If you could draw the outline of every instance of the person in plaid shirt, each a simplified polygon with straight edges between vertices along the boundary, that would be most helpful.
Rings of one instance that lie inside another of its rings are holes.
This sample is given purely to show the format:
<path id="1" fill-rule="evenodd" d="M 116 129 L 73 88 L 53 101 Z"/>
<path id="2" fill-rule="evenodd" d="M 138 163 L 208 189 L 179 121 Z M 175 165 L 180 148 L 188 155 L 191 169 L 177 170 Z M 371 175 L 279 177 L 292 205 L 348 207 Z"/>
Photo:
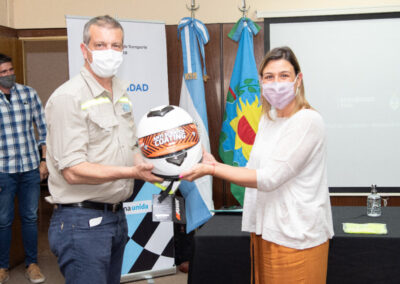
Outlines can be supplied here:
<path id="1" fill-rule="evenodd" d="M 8 280 L 9 276 L 8 272 L 12 225 L 14 214 L 14 200 L 16 195 L 18 198 L 22 227 L 23 243 L 25 252 L 26 276 L 32 283 L 40 283 L 46 281 L 37 264 L 37 213 L 40 194 L 40 181 L 48 177 L 45 155 L 46 126 L 43 107 L 36 91 L 31 87 L 15 83 L 15 75 L 11 58 L 0 53 L 0 284 Z M 35 138 L 34 123 L 39 135 L 38 143 Z M 42 157 L 39 156 L 38 146 L 42 146 Z"/>

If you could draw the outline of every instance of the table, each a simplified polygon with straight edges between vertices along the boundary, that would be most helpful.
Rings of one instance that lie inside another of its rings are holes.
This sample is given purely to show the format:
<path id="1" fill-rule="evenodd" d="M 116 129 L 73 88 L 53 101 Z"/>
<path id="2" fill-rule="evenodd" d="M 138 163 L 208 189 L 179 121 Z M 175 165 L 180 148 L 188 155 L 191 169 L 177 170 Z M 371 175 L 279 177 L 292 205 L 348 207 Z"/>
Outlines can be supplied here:
<path id="1" fill-rule="evenodd" d="M 234 214 L 232 215 L 215 215 L 199 230 L 194 234 L 194 252 L 189 267 L 188 283 L 210 284 L 213 283 L 220 284 L 229 283 L 236 284 L 250 283 L 250 234 L 246 232 L 241 232 L 241 214 Z"/>
<path id="2" fill-rule="evenodd" d="M 327 284 L 339 284 L 346 283 L 357 284 L 400 283 L 400 207 L 388 207 L 382 208 L 382 216 L 374 218 L 366 216 L 366 207 L 332 207 L 335 235 L 330 243 Z M 250 283 L 250 233 L 241 232 L 241 214 L 229 215 L 216 215 L 194 235 L 194 251 L 189 270 L 188 283 L 194 284 L 201 283 L 213 284 L 236 283 L 241 284 Z M 342 222 L 365 223 L 386 223 L 388 228 L 388 235 L 345 234 L 342 229 Z"/>
<path id="3" fill-rule="evenodd" d="M 400 207 L 383 207 L 381 217 L 368 217 L 366 214 L 366 207 L 332 207 L 335 237 L 331 240 L 328 262 L 328 272 L 327 283 L 331 284 L 342 283 L 358 283 L 362 284 L 383 283 L 400 283 Z M 342 227 L 343 222 L 362 223 L 387 223 L 388 235 L 382 235 L 344 234 Z"/>

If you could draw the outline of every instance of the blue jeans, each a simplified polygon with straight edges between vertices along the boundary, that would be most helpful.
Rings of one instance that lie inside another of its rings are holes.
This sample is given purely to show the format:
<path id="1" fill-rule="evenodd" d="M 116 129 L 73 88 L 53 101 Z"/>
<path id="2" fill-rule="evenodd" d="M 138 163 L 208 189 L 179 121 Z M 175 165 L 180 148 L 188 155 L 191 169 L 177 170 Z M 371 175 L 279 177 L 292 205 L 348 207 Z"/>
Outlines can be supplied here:
<path id="1" fill-rule="evenodd" d="M 128 230 L 124 210 L 113 213 L 111 211 L 58 206 L 54 211 L 50 222 L 49 233 L 49 242 L 52 252 L 57 256 L 60 269 L 65 278 L 67 284 L 85 284 L 89 283 L 104 284 L 114 284 L 120 283 L 122 265 L 124 249 L 128 239 Z"/>
<path id="2" fill-rule="evenodd" d="M 40 194 L 40 180 L 39 169 L 26 172 L 9 174 L 0 172 L 0 268 L 9 268 L 9 262 L 10 246 L 12 234 L 12 225 L 14 217 L 14 200 L 16 195 L 18 199 L 19 214 L 21 219 L 23 243 L 25 254 L 25 264 L 37 263 L 37 236 L 38 232 L 37 225 L 37 213 Z"/>

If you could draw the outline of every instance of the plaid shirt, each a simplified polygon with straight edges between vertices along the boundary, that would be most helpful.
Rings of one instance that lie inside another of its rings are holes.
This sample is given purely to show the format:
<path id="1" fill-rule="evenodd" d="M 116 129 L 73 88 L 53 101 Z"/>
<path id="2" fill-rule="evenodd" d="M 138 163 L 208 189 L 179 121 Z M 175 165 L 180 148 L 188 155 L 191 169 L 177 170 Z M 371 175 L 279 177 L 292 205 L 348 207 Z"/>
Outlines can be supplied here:
<path id="1" fill-rule="evenodd" d="M 46 127 L 43 107 L 39 98 L 35 90 L 31 87 L 18 84 L 14 84 L 10 91 L 11 98 L 9 102 L 3 92 L 0 91 L 0 172 L 9 173 L 14 173 L 30 171 L 38 167 L 40 162 L 39 156 L 38 145 L 45 144 L 46 134 Z M 36 141 L 34 128 L 34 124 L 36 124 L 39 136 L 38 144 Z"/>

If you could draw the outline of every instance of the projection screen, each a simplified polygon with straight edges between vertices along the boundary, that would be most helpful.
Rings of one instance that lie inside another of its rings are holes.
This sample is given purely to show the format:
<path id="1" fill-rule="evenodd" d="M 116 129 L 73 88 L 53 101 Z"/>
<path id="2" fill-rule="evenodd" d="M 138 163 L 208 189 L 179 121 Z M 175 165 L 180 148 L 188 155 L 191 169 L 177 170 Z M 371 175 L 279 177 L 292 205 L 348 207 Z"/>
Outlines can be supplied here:
<path id="1" fill-rule="evenodd" d="M 328 183 L 331 188 L 345 188 L 347 192 L 355 188 L 367 188 L 373 184 L 400 192 L 400 17 L 397 13 L 391 13 L 389 18 L 386 14 L 370 15 L 358 16 L 291 18 L 271 19 L 265 20 L 265 51 L 280 46 L 290 46 L 298 58 L 304 77 L 306 96 L 311 104 L 324 117 L 328 143 Z"/>

